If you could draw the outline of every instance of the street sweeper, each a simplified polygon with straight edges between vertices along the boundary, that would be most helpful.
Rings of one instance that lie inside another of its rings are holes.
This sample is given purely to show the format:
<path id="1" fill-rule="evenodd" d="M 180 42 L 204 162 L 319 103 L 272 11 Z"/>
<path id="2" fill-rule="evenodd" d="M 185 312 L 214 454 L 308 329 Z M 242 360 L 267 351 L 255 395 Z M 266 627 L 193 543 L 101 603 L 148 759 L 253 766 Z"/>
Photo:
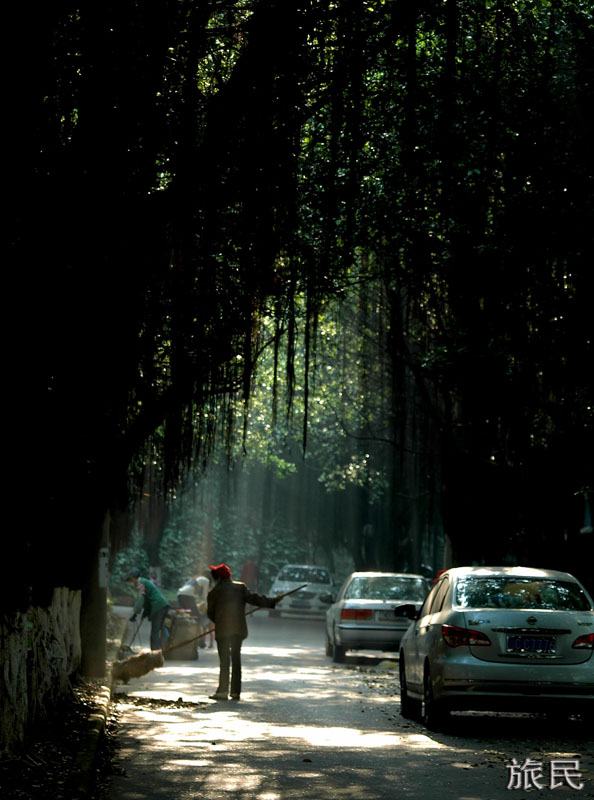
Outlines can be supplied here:
<path id="1" fill-rule="evenodd" d="M 135 568 L 129 573 L 127 580 L 137 594 L 134 604 L 133 613 L 130 619 L 133 623 L 140 612 L 143 619 L 148 618 L 151 624 L 150 647 L 152 651 L 160 650 L 162 646 L 162 638 L 163 624 L 170 608 L 169 603 L 154 583 L 150 579 L 141 577 L 140 569 Z"/>
<path id="2" fill-rule="evenodd" d="M 244 582 L 232 581 L 230 568 L 225 564 L 209 567 L 215 585 L 207 597 L 207 615 L 215 623 L 215 636 L 220 662 L 219 680 L 218 687 L 210 699 L 223 700 L 231 699 L 239 701 L 241 689 L 241 649 L 243 640 L 248 636 L 245 608 L 246 604 L 266 608 L 274 608 L 279 598 L 272 598 L 250 591 Z"/>
<path id="3" fill-rule="evenodd" d="M 215 633 L 217 620 L 223 632 L 221 644 L 217 641 L 220 658 L 222 652 L 219 688 L 211 698 L 219 700 L 227 699 L 229 695 L 224 692 L 225 674 L 229 680 L 229 667 L 233 659 L 233 643 L 225 633 L 229 633 L 228 623 L 224 621 L 226 616 L 234 618 L 233 625 L 237 622 L 237 610 L 236 605 L 240 605 L 242 612 L 247 602 L 256 606 L 243 613 L 245 617 L 263 607 L 272 607 L 283 598 L 305 588 L 307 583 L 273 598 L 269 598 L 251 593 L 244 584 L 232 582 L 229 568 L 224 565 L 218 566 L 227 568 L 222 570 L 212 566 L 214 580 L 223 587 L 211 598 L 213 590 L 209 594 L 209 616 L 215 623 Z M 164 664 L 164 656 L 179 648 L 185 647 L 207 635 L 208 630 L 186 641 L 170 645 L 163 650 L 145 651 L 114 663 L 112 667 L 112 680 L 127 683 L 131 678 L 140 677 Z M 231 692 L 232 699 L 239 699 L 240 687 L 240 671 L 238 671 Z M 234 609 L 230 607 L 217 614 L 217 607 L 223 610 L 229 598 Z M 239 633 L 239 650 L 244 637 L 242 627 Z M 243 588 L 229 590 L 228 582 Z M 265 601 L 255 605 L 256 598 Z M 237 665 L 237 647 L 235 647 L 235 662 Z M 233 598 L 229 592 L 233 591 Z M 239 691 L 236 690 L 239 682 Z"/>

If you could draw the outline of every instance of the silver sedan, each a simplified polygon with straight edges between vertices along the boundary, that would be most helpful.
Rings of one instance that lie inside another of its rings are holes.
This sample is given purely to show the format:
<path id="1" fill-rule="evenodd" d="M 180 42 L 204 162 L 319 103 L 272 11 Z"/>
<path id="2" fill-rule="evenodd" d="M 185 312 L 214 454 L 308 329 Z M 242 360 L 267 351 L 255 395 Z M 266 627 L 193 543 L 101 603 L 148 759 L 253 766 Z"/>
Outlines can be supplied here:
<path id="1" fill-rule="evenodd" d="M 354 572 L 347 578 L 336 599 L 326 613 L 326 652 L 336 662 L 344 662 L 346 650 L 368 650 L 397 651 L 401 638 L 410 624 L 409 620 L 395 617 L 394 611 L 397 605 L 407 603 L 419 608 L 428 591 L 430 584 L 424 576 L 404 573 L 368 572 Z"/>
<path id="2" fill-rule="evenodd" d="M 405 605 L 395 610 L 399 618 L 414 621 L 403 637 L 400 648 L 401 714 L 407 718 L 421 714 L 428 728 L 437 729 L 444 724 L 450 710 L 474 710 L 549 711 L 553 713 L 591 715 L 594 707 L 594 603 L 586 590 L 574 576 L 558 571 L 520 567 L 463 567 L 450 569 L 441 575 L 418 612 L 413 605 Z"/>

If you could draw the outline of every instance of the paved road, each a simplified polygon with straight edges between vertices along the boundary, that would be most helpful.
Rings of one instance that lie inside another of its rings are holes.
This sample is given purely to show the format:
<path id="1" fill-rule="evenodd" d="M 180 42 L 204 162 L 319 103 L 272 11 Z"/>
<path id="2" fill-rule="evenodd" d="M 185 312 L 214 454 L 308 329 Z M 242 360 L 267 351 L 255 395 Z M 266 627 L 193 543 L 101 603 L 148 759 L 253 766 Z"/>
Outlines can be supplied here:
<path id="1" fill-rule="evenodd" d="M 250 635 L 243 648 L 244 679 L 241 702 L 214 702 L 207 698 L 216 688 L 218 673 L 217 649 L 200 650 L 199 661 L 167 661 L 164 667 L 117 689 L 120 723 L 118 763 L 125 774 L 114 776 L 110 800 L 236 800 L 343 800 L 388 800 L 435 797 L 441 800 L 499 800 L 505 798 L 582 798 L 594 796 L 594 751 L 589 730 L 575 721 L 562 730 L 535 718 L 491 715 L 461 715 L 447 734 L 428 734 L 421 724 L 400 718 L 395 661 L 379 654 L 347 657 L 346 665 L 334 665 L 324 654 L 323 622 L 273 619 L 260 611 L 249 618 Z M 529 758 L 542 765 L 541 788 L 506 789 L 513 757 L 521 767 Z M 550 789 L 549 765 L 563 758 L 579 760 L 581 790 L 572 789 L 565 780 L 555 791 Z M 148 630 L 142 630 L 143 644 L 148 643 Z"/>

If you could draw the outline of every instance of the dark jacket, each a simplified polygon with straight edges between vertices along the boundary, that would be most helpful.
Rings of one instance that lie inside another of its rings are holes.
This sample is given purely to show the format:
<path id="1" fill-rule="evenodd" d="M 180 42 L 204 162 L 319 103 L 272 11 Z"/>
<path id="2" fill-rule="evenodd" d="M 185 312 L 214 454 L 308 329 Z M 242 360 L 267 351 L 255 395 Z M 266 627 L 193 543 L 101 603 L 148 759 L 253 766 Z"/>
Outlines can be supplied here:
<path id="1" fill-rule="evenodd" d="M 219 639 L 233 635 L 240 635 L 243 640 L 248 636 L 247 624 L 245 617 L 245 603 L 261 607 L 274 608 L 276 600 L 250 591 L 244 583 L 233 581 L 229 579 L 221 579 L 209 593 L 207 597 L 207 615 L 215 624 L 215 638 Z"/>

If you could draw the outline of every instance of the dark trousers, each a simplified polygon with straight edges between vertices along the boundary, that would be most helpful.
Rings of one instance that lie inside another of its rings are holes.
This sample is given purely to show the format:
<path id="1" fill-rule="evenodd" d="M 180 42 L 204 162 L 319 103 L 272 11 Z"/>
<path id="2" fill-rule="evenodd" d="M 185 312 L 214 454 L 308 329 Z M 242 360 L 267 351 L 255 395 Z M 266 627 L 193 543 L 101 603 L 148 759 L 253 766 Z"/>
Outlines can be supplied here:
<path id="1" fill-rule="evenodd" d="M 229 683 L 230 669 L 231 667 L 231 688 L 230 693 L 239 695 L 241 691 L 241 652 L 242 638 L 239 634 L 230 636 L 216 639 L 220 662 L 219 686 L 216 693 L 229 694 Z"/>
<path id="2" fill-rule="evenodd" d="M 165 618 L 169 610 L 169 606 L 168 606 L 156 612 L 150 619 L 151 623 L 150 644 L 151 650 L 160 650 L 162 647 L 161 636 L 161 632 Z"/>

